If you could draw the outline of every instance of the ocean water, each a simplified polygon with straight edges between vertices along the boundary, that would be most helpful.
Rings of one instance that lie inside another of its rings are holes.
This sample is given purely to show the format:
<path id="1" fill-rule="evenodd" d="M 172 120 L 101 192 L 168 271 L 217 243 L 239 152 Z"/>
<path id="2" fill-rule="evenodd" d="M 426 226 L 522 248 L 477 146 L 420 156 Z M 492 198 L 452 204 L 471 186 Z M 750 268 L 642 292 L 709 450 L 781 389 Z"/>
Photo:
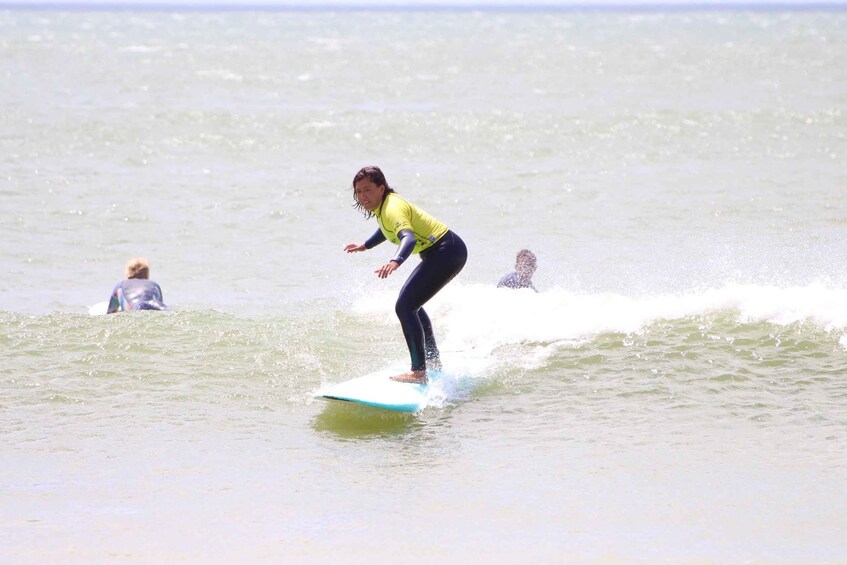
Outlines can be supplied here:
<path id="1" fill-rule="evenodd" d="M 0 491 L 0 561 L 14 563 L 171 562 L 538 562 L 839 563 L 847 561 L 847 90 L 847 11 L 739 10 L 712 11 L 131 11 L 0 10 Z M 351 176 L 365 164 L 381 165 L 393 187 L 453 228 L 467 242 L 471 256 L 462 274 L 428 304 L 451 381 L 419 415 L 398 415 L 320 402 L 311 397 L 321 385 L 409 363 L 392 303 L 411 265 L 380 281 L 372 272 L 393 253 L 388 246 L 348 256 L 343 245 L 364 240 L 376 228 L 352 208 Z M 172 311 L 97 315 L 129 257 L 145 255 Z M 537 293 L 494 288 L 522 247 L 538 254 Z"/>

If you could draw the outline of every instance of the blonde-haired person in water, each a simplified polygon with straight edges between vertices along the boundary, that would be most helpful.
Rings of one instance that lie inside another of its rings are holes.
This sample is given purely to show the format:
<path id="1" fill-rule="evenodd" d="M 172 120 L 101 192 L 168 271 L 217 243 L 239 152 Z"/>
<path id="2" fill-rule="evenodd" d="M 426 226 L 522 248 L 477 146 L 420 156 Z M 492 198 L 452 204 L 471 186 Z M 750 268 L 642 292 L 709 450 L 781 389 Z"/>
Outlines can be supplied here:
<path id="1" fill-rule="evenodd" d="M 166 310 L 167 306 L 163 302 L 162 290 L 156 282 L 149 280 L 150 267 L 148 261 L 142 257 L 136 257 L 128 261 L 125 266 L 125 279 L 121 281 L 114 287 L 110 300 L 107 313 L 134 310 Z"/>

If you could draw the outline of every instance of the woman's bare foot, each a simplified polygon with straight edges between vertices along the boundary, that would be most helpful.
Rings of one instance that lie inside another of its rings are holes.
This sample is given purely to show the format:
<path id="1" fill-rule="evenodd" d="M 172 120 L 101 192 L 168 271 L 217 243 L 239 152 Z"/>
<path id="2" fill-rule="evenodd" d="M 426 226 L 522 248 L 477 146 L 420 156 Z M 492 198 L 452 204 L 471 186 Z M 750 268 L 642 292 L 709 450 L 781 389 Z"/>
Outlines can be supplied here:
<path id="1" fill-rule="evenodd" d="M 426 384 L 428 381 L 427 375 L 425 370 L 420 371 L 413 371 L 405 373 L 390 377 L 390 379 L 399 382 L 417 384 Z"/>

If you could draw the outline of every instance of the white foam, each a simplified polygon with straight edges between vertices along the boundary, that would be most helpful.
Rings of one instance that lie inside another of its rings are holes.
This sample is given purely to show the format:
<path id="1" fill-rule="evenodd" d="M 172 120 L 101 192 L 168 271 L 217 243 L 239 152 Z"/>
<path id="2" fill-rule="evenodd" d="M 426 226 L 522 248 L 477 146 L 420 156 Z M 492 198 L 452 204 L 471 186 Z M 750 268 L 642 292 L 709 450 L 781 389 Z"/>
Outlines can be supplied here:
<path id="1" fill-rule="evenodd" d="M 537 293 L 530 290 L 499 289 L 483 285 L 450 285 L 437 295 L 426 307 L 434 323 L 442 352 L 454 351 L 471 352 L 470 359 L 483 359 L 486 353 L 501 345 L 528 343 L 543 344 L 541 349 L 582 341 L 601 333 L 634 333 L 659 320 L 670 320 L 725 311 L 742 323 L 764 322 L 782 325 L 804 322 L 813 324 L 825 331 L 847 330 L 847 289 L 815 284 L 782 288 L 773 286 L 728 284 L 722 287 L 672 294 L 629 296 L 613 293 L 579 293 L 559 288 Z M 397 324 L 393 310 L 397 292 L 386 291 L 365 296 L 355 302 L 353 310 L 389 324 Z M 542 349 L 537 352 L 540 359 L 548 355 Z"/>

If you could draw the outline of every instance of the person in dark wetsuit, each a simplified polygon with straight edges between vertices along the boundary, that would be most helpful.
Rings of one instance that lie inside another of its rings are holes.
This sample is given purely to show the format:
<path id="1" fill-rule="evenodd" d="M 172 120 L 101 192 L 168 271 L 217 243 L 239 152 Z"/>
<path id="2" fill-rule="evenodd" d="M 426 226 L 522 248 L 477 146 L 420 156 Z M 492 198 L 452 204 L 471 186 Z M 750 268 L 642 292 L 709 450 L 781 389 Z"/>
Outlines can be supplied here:
<path id="1" fill-rule="evenodd" d="M 530 288 L 536 292 L 538 292 L 532 282 L 532 278 L 537 268 L 537 259 L 534 253 L 527 249 L 523 249 L 517 253 L 515 267 L 515 271 L 503 276 L 498 283 L 497 288 L 503 287 L 515 289 Z"/>
<path id="2" fill-rule="evenodd" d="M 145 258 L 137 257 L 128 261 L 125 267 L 125 273 L 126 279 L 119 282 L 113 290 L 108 307 L 107 313 L 113 313 L 121 311 L 138 310 L 166 310 L 167 306 L 163 302 L 162 290 L 156 282 L 149 280 L 149 263 Z"/>
<path id="3" fill-rule="evenodd" d="M 422 307 L 426 303 L 461 271 L 467 260 L 467 249 L 462 239 L 444 224 L 398 195 L 388 184 L 383 173 L 377 166 L 363 167 L 354 177 L 352 188 L 356 208 L 363 212 L 366 218 L 376 217 L 379 228 L 363 243 L 350 243 L 345 248 L 346 253 L 363 252 L 387 240 L 399 246 L 394 256 L 375 271 L 379 278 L 386 278 L 396 270 L 413 254 L 419 254 L 421 259 L 402 287 L 395 306 L 411 357 L 411 371 L 390 378 L 399 382 L 427 383 L 427 367 L 437 370 L 442 367 L 430 318 Z"/>

